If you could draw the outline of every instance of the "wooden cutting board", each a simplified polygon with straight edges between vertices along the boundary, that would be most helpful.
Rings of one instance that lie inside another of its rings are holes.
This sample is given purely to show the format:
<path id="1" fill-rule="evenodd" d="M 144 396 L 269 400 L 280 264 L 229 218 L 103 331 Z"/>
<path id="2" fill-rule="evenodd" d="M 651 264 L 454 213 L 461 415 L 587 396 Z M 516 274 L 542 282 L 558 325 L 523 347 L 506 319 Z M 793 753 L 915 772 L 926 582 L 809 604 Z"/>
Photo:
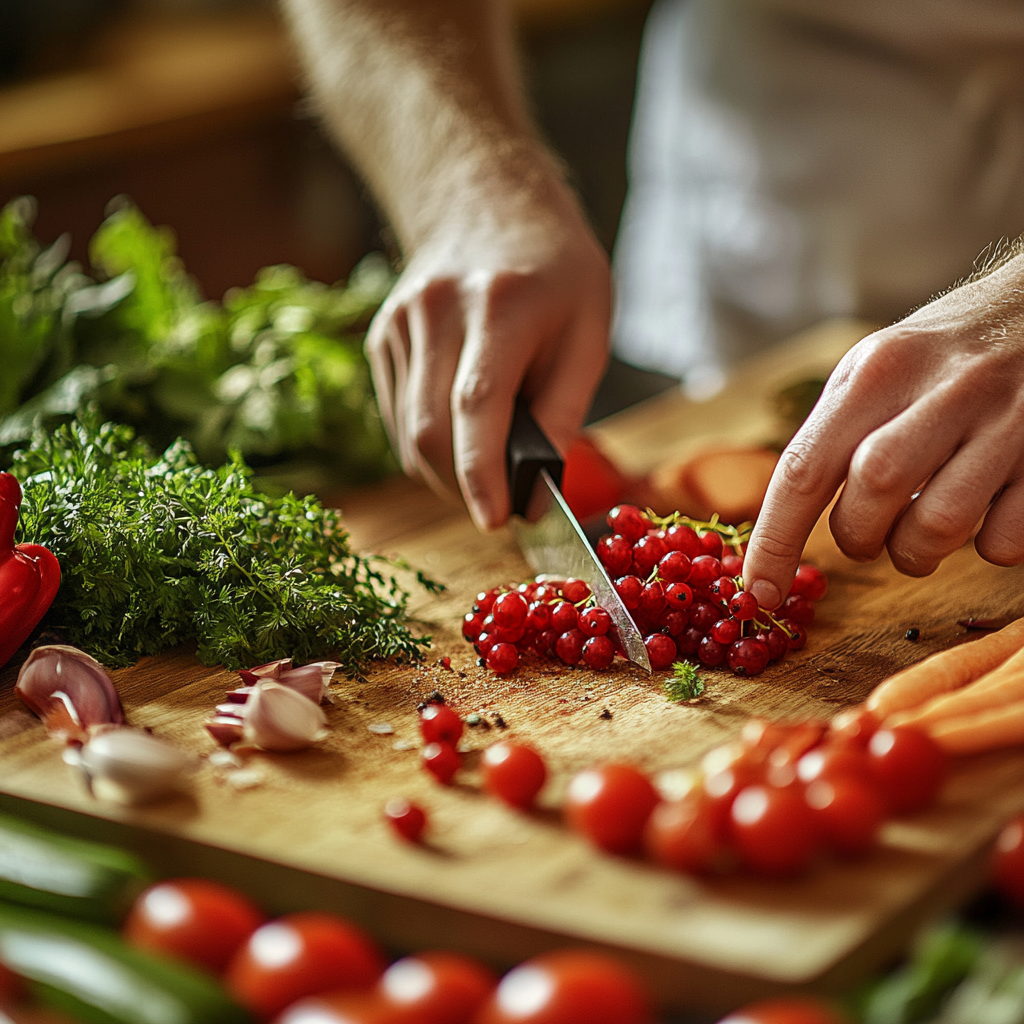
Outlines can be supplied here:
<path id="1" fill-rule="evenodd" d="M 362 547 L 398 553 L 449 585 L 444 596 L 417 598 L 416 613 L 436 641 L 422 666 L 378 666 L 362 681 L 335 684 L 330 736 L 314 750 L 290 755 L 250 754 L 241 773 L 200 762 L 194 798 L 136 811 L 94 801 L 37 723 L 22 711 L 9 689 L 14 670 L 0 678 L 0 805 L 74 832 L 130 844 L 168 873 L 208 873 L 243 886 L 274 911 L 319 905 L 351 915 L 396 949 L 442 946 L 472 951 L 504 964 L 569 940 L 614 948 L 644 971 L 665 1005 L 721 1009 L 790 985 L 835 991 L 897 954 L 922 920 L 957 903 L 982 884 L 987 846 L 1002 823 L 1024 805 L 1024 751 L 962 760 L 934 809 L 887 825 L 880 850 L 855 865 L 823 861 L 806 879 L 770 883 L 743 877 L 704 882 L 595 852 L 561 825 L 557 808 L 571 774 L 593 763 L 627 759 L 656 774 L 691 765 L 710 747 L 734 737 L 748 715 L 826 716 L 861 699 L 880 677 L 966 637 L 958 618 L 1024 614 L 1024 572 L 987 566 L 966 546 L 926 581 L 902 578 L 885 561 L 865 566 L 845 561 L 820 523 L 807 550 L 832 580 L 806 649 L 751 681 L 709 670 L 707 694 L 687 707 L 667 703 L 659 679 L 628 666 L 597 673 L 529 662 L 506 680 L 480 669 L 459 634 L 459 621 L 478 589 L 528 575 L 507 533 L 479 536 L 465 515 L 404 480 L 345 500 L 352 533 Z M 677 396 L 658 400 L 601 428 L 601 439 L 639 470 L 665 455 L 682 431 L 713 438 L 770 436 L 771 419 L 759 398 L 806 370 L 829 346 L 839 352 L 859 335 L 846 328 L 804 340 L 740 378 L 717 404 L 696 407 Z M 203 757 L 214 749 L 200 723 L 236 679 L 179 651 L 112 673 L 130 718 Z M 477 754 L 500 735 L 525 739 L 545 754 L 553 776 L 539 811 L 515 814 L 479 792 Z M 466 729 L 466 770 L 455 787 L 439 787 L 419 767 L 416 703 L 436 688 L 462 714 L 478 713 L 489 725 Z M 399 843 L 381 822 L 381 806 L 394 794 L 419 800 L 431 814 L 431 842 L 420 849 Z M 736 420 L 737 396 L 750 408 L 746 423 Z M 918 643 L 903 638 L 911 625 L 921 630 Z M 379 735 L 368 728 L 385 722 L 394 732 Z M 449 654 L 451 671 L 434 661 Z"/>

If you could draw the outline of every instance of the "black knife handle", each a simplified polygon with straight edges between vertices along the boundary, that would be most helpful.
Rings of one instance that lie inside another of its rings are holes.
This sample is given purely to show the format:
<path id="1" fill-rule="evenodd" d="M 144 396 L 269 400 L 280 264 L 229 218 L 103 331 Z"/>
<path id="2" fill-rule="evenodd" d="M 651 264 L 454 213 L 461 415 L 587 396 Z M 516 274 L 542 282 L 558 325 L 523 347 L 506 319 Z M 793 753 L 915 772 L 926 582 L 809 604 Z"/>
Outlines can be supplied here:
<path id="1" fill-rule="evenodd" d="M 521 398 L 517 398 L 507 445 L 506 456 L 512 513 L 522 516 L 526 515 L 537 477 L 542 469 L 546 469 L 556 485 L 561 486 L 563 461 L 549 440 L 531 415 L 527 402 Z"/>

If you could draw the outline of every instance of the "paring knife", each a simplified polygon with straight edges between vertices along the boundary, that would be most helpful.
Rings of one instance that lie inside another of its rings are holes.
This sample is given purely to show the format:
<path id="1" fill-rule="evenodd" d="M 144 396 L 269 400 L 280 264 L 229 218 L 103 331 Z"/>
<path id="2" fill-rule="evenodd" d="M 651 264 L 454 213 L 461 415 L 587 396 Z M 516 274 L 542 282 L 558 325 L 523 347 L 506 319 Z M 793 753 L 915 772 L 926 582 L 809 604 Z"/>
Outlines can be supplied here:
<path id="1" fill-rule="evenodd" d="M 588 541 L 582 528 L 568 507 L 560 491 L 563 463 L 557 452 L 531 415 L 526 402 L 520 399 L 516 403 L 507 449 L 507 465 L 512 511 L 509 525 L 528 563 L 537 573 L 563 579 L 574 577 L 587 582 L 600 605 L 610 614 L 621 645 L 629 660 L 650 672 L 650 661 L 641 634 Z"/>

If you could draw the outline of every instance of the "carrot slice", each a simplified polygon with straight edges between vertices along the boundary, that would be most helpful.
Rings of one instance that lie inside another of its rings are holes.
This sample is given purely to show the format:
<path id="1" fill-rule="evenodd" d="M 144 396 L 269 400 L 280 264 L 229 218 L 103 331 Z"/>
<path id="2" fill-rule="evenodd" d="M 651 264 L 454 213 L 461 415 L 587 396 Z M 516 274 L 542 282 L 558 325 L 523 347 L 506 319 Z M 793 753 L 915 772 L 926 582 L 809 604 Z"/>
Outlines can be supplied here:
<path id="1" fill-rule="evenodd" d="M 933 725 L 929 730 L 930 736 L 949 754 L 968 754 L 1017 745 L 1024 745 L 1024 699 L 1010 704 L 969 715 L 946 719 Z"/>
<path id="2" fill-rule="evenodd" d="M 1014 703 L 1019 700 L 1024 700 L 1024 649 L 995 669 L 962 688 L 937 696 L 917 707 L 891 715 L 886 721 L 886 726 L 901 725 L 927 725 L 947 718 L 956 717 Z"/>
<path id="3" fill-rule="evenodd" d="M 865 706 L 882 720 L 895 713 L 916 707 L 936 696 L 959 688 L 996 668 L 1024 647 L 1024 618 L 1016 620 L 997 632 L 987 634 L 979 639 L 936 654 L 890 677 L 878 685 L 867 698 Z"/>

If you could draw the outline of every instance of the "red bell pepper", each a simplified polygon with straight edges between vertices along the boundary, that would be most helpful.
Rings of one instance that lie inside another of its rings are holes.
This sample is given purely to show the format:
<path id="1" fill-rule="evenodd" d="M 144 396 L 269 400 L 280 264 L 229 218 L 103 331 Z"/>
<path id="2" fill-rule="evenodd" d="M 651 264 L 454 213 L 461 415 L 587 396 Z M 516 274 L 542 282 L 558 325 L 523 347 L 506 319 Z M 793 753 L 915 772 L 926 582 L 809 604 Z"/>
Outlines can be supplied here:
<path id="1" fill-rule="evenodd" d="M 57 593 L 61 573 L 58 560 L 47 548 L 34 544 L 15 544 L 14 539 L 22 497 L 20 485 L 12 474 L 0 472 L 0 668 L 4 665 L 24 642 L 49 608 Z"/>

